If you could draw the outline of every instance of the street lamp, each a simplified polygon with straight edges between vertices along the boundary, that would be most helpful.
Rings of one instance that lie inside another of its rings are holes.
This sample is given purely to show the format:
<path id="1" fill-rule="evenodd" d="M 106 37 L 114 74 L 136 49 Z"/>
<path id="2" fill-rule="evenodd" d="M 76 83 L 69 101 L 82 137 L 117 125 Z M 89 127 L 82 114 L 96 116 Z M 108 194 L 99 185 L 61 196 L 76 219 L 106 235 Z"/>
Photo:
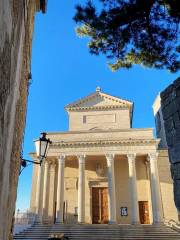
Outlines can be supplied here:
<path id="1" fill-rule="evenodd" d="M 46 134 L 44 131 L 42 134 L 41 132 L 41 137 L 33 142 L 35 142 L 35 144 L 37 156 L 39 159 L 39 160 L 40 166 L 44 158 L 46 158 L 48 150 L 49 144 L 51 143 L 50 139 L 48 139 L 46 138 Z"/>
<path id="2" fill-rule="evenodd" d="M 40 138 L 34 141 L 35 143 L 36 152 L 37 156 L 39 159 L 39 161 L 33 161 L 25 159 L 22 158 L 21 161 L 21 166 L 23 167 L 20 172 L 19 175 L 20 175 L 23 170 L 27 165 L 28 162 L 34 164 L 39 164 L 41 166 L 43 159 L 46 158 L 49 146 L 50 143 L 51 145 L 51 143 L 50 139 L 47 139 L 46 136 L 47 135 L 44 131 L 43 134 L 42 132 Z"/>

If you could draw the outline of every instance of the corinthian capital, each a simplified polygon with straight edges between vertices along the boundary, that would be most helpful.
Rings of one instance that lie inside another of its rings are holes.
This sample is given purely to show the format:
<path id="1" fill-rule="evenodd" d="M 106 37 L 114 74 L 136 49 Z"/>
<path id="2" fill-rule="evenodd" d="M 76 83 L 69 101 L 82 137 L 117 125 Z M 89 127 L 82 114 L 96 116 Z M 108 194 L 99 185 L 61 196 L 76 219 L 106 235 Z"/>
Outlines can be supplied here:
<path id="1" fill-rule="evenodd" d="M 66 158 L 65 154 L 61 154 L 59 157 L 60 164 L 61 162 L 63 164 L 65 161 L 65 156 Z"/>
<path id="2" fill-rule="evenodd" d="M 105 155 L 107 160 L 107 164 L 108 166 L 112 165 L 112 164 L 114 160 L 115 154 L 107 154 Z"/>
<path id="3" fill-rule="evenodd" d="M 79 159 L 79 164 L 84 164 L 85 162 L 86 155 L 84 154 L 79 154 L 81 155 L 77 155 L 78 161 Z"/>
<path id="4" fill-rule="evenodd" d="M 129 161 L 134 161 L 136 158 L 136 153 L 129 153 L 131 154 L 127 154 L 127 157 Z"/>
<path id="5" fill-rule="evenodd" d="M 149 161 L 153 161 L 157 160 L 158 154 L 158 152 L 154 152 L 156 153 L 149 153 L 148 155 L 148 159 Z"/>

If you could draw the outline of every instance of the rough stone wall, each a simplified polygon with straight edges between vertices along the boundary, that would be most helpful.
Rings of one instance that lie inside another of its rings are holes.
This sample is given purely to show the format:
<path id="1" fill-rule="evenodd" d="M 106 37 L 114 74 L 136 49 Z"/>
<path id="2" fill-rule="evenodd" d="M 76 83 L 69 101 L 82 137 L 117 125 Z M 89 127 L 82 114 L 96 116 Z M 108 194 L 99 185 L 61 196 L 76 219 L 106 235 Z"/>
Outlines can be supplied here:
<path id="1" fill-rule="evenodd" d="M 11 239 L 11 231 L 15 206 L 17 185 L 19 173 L 22 141 L 25 124 L 28 89 L 29 81 L 31 52 L 32 36 L 34 21 L 34 15 L 37 9 L 37 4 L 38 0 L 2 0 L 0 3 L 0 80 L 0 239 L 3 240 Z"/>
<path id="2" fill-rule="evenodd" d="M 174 197 L 176 206 L 180 214 L 180 78 L 178 78 L 167 88 L 161 93 L 161 100 L 162 112 L 164 121 L 166 137 L 168 148 L 171 165 L 171 172 L 174 183 Z"/>

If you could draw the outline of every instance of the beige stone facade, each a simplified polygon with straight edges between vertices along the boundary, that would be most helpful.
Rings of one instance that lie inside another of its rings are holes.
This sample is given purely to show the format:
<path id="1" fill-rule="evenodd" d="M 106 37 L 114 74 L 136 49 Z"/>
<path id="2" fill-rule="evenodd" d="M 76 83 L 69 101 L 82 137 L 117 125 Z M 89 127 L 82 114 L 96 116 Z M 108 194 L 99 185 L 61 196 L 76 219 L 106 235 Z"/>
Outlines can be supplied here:
<path id="1" fill-rule="evenodd" d="M 31 211 L 36 214 L 36 222 L 83 223 L 118 223 L 123 224 L 154 223 L 161 222 L 165 219 L 172 219 L 177 220 L 177 215 L 173 200 L 173 192 L 170 174 L 167 150 L 158 150 L 157 148 L 159 141 L 153 137 L 153 129 L 133 129 L 132 125 L 133 103 L 101 92 L 97 87 L 96 92 L 84 98 L 66 106 L 69 116 L 69 131 L 65 132 L 48 133 L 48 137 L 52 140 L 46 160 L 40 168 L 37 164 L 34 167 L 31 200 Z M 36 160 L 36 155 L 31 153 L 32 158 Z"/>

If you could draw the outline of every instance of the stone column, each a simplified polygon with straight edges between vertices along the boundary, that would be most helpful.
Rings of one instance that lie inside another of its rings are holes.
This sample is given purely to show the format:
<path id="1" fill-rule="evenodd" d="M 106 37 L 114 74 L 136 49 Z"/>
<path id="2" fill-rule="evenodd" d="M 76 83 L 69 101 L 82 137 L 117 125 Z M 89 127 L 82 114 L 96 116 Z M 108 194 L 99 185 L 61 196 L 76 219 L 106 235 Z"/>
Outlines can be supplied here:
<path id="1" fill-rule="evenodd" d="M 35 222 L 37 223 L 41 223 L 42 221 L 43 212 L 42 205 L 43 189 L 44 173 L 44 163 L 40 164 L 42 165 L 37 165 L 38 169 L 37 186 L 36 204 L 37 207 L 36 212 L 37 215 L 36 216 Z"/>
<path id="2" fill-rule="evenodd" d="M 56 200 L 57 202 L 57 196 L 55 199 L 55 190 L 56 192 L 55 188 L 56 172 L 56 167 L 58 166 L 57 161 L 50 161 L 49 174 L 49 184 L 50 188 L 49 186 L 48 197 L 48 222 L 50 223 L 54 223 L 56 219 L 55 204 Z"/>
<path id="3" fill-rule="evenodd" d="M 115 188 L 115 184 L 114 167 L 114 154 L 106 154 L 107 163 L 108 171 L 108 183 L 109 199 L 109 223 L 115 223 L 116 221 L 116 203 Z"/>
<path id="4" fill-rule="evenodd" d="M 136 170 L 135 161 L 136 163 L 136 154 L 127 154 L 129 170 L 129 189 L 131 201 L 131 223 L 134 224 L 138 224 L 139 222 L 139 209 L 138 205 L 137 188 Z"/>
<path id="5" fill-rule="evenodd" d="M 85 221 L 85 155 L 81 155 L 77 156 L 79 163 L 79 171 L 78 188 L 78 222 L 80 223 L 84 223 Z"/>
<path id="6" fill-rule="evenodd" d="M 57 210 L 56 221 L 58 223 L 63 223 L 63 216 L 64 200 L 64 173 L 65 159 L 65 155 L 60 155 L 59 159 L 58 170 L 58 175 L 57 192 L 57 208 L 56 212 Z"/>
<path id="7" fill-rule="evenodd" d="M 150 173 L 151 191 L 152 204 L 153 218 L 153 223 L 163 222 L 162 221 L 162 217 L 161 212 L 162 208 L 161 201 L 160 193 L 159 178 L 158 174 L 157 157 L 157 153 L 152 153 L 154 154 L 149 154 L 148 156 L 150 163 Z"/>
<path id="8" fill-rule="evenodd" d="M 43 220 L 45 220 L 47 214 L 47 210 L 48 206 L 47 207 L 48 201 L 48 193 L 49 185 L 48 181 L 49 173 L 49 162 L 47 161 L 45 161 L 44 166 L 44 178 L 43 193 L 43 203 L 42 201 L 43 209 Z"/>

